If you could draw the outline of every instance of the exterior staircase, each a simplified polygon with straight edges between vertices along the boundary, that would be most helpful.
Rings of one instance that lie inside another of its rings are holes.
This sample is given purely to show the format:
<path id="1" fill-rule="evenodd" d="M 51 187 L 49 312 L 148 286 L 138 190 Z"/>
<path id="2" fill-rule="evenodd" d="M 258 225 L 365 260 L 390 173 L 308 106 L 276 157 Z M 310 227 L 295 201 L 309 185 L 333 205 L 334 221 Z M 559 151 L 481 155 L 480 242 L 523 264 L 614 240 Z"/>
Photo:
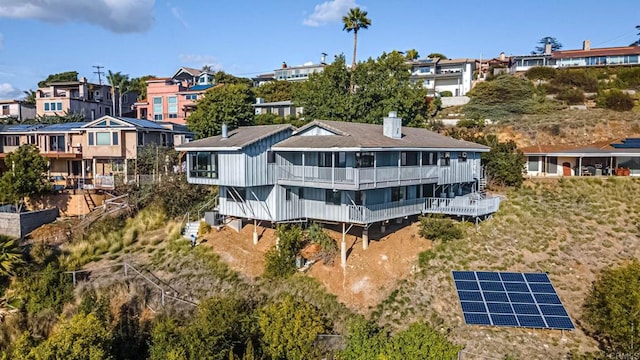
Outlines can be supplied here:
<path id="1" fill-rule="evenodd" d="M 189 239 L 191 239 L 192 234 L 193 235 L 197 237 L 200 224 L 200 221 L 197 221 L 193 222 L 187 222 L 182 234 L 184 238 Z"/>

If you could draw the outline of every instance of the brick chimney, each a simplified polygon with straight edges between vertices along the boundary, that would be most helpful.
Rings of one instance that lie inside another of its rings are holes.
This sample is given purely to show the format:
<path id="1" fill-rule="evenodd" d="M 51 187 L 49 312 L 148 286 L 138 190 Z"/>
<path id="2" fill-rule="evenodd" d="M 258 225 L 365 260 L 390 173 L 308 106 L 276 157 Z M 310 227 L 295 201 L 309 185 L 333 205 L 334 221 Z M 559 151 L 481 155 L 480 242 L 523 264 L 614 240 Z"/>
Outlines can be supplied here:
<path id="1" fill-rule="evenodd" d="M 549 42 L 548 41 L 545 45 L 544 50 L 544 55 L 550 55 L 552 52 L 552 44 Z"/>
<path id="2" fill-rule="evenodd" d="M 590 40 L 584 40 L 583 43 L 583 50 L 587 50 L 585 51 L 591 50 L 590 44 Z"/>
<path id="3" fill-rule="evenodd" d="M 506 56 L 504 52 L 501 52 L 499 56 L 499 59 L 503 61 L 506 59 Z"/>

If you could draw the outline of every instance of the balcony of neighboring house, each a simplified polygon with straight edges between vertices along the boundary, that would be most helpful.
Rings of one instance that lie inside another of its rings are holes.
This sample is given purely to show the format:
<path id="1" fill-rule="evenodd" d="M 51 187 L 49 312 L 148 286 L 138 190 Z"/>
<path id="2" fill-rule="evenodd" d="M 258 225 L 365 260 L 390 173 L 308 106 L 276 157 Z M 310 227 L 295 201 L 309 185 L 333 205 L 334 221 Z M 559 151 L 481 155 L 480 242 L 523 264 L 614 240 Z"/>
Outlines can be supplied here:
<path id="1" fill-rule="evenodd" d="M 64 135 L 47 135 L 42 138 L 44 142 L 39 144 L 40 151 L 41 155 L 47 158 L 67 158 L 71 159 L 78 158 L 82 158 L 82 144 L 71 144 L 67 142 L 67 137 Z M 29 143 L 35 143 L 35 140 Z"/>

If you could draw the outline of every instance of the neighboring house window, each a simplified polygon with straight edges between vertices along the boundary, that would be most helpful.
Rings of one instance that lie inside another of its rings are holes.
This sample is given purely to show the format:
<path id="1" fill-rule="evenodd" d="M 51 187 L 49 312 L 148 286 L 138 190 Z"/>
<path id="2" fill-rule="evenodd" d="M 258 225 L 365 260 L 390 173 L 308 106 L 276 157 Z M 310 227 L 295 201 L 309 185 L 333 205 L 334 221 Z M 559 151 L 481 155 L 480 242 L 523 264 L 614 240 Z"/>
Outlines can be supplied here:
<path id="1" fill-rule="evenodd" d="M 177 100 L 177 96 L 170 96 L 172 97 L 168 97 L 168 117 L 171 118 L 177 118 L 178 109 Z"/>
<path id="2" fill-rule="evenodd" d="M 325 194 L 325 203 L 328 205 L 340 205 L 341 201 L 341 191 L 329 189 L 326 189 Z"/>
<path id="3" fill-rule="evenodd" d="M 10 115 L 9 106 L 10 105 L 2 105 L 2 115 Z"/>
<path id="4" fill-rule="evenodd" d="M 440 166 L 449 166 L 450 164 L 450 152 L 444 152 L 442 153 L 442 157 L 440 160 Z"/>
<path id="5" fill-rule="evenodd" d="M 227 190 L 227 200 L 230 201 L 238 202 L 242 202 L 246 201 L 246 189 L 244 188 L 237 188 L 229 187 Z"/>
<path id="6" fill-rule="evenodd" d="M 28 135 L 27 138 L 27 143 L 30 144 L 36 144 L 36 136 L 34 135 Z"/>
<path id="7" fill-rule="evenodd" d="M 422 165 L 437 165 L 437 153 L 433 152 L 422 152 Z"/>
<path id="8" fill-rule="evenodd" d="M 286 201 L 290 201 L 291 199 L 291 194 L 292 192 L 290 188 L 286 188 L 285 191 L 285 199 Z"/>
<path id="9" fill-rule="evenodd" d="M 434 185 L 432 184 L 425 184 L 423 185 L 422 186 L 422 197 L 433 197 L 434 195 Z"/>
<path id="10" fill-rule="evenodd" d="M 190 158 L 191 168 L 190 177 L 209 178 L 216 179 L 218 178 L 217 167 L 218 163 L 217 159 L 218 154 L 214 152 L 194 152 L 189 154 Z"/>
<path id="11" fill-rule="evenodd" d="M 94 133 L 88 133 L 88 145 L 92 146 L 94 145 L 98 146 L 102 146 L 119 145 L 119 137 L 118 132 L 96 132 Z"/>
<path id="12" fill-rule="evenodd" d="M 111 108 L 109 107 L 105 107 L 105 115 L 111 115 Z"/>
<path id="13" fill-rule="evenodd" d="M 165 133 L 161 133 L 161 146 L 167 147 L 165 146 L 169 145 L 167 143 L 167 134 Z"/>
<path id="14" fill-rule="evenodd" d="M 162 116 L 163 110 L 163 106 L 162 97 L 154 97 L 153 100 L 153 106 L 154 120 L 163 120 L 163 114 Z"/>
<path id="15" fill-rule="evenodd" d="M 4 139 L 4 146 L 18 146 L 20 145 L 20 141 L 19 136 L 5 136 Z"/>
<path id="16" fill-rule="evenodd" d="M 391 188 L 391 202 L 394 202 L 399 201 L 404 199 L 405 189 L 404 187 L 393 187 L 395 188 Z"/>
<path id="17" fill-rule="evenodd" d="M 187 94 L 186 96 L 185 94 L 185 99 L 188 100 L 195 100 L 193 101 L 197 100 L 197 94 Z"/>
<path id="18" fill-rule="evenodd" d="M 62 102 L 45 102 L 44 105 L 44 111 L 62 111 Z"/>
<path id="19" fill-rule="evenodd" d="M 49 151 L 54 152 L 64 152 L 65 150 L 65 136 L 63 135 L 57 135 L 59 136 L 52 135 L 54 136 L 49 136 Z"/>
<path id="20" fill-rule="evenodd" d="M 137 145 L 139 146 L 143 146 L 144 144 L 144 133 L 140 132 L 138 132 L 137 135 Z"/>
<path id="21" fill-rule="evenodd" d="M 124 169 L 124 163 L 122 159 L 116 159 L 111 161 L 111 171 L 114 172 L 122 172 Z"/>
<path id="22" fill-rule="evenodd" d="M 539 157 L 537 156 L 530 156 L 528 157 L 528 161 L 527 170 L 530 171 L 539 171 Z"/>
<path id="23" fill-rule="evenodd" d="M 418 152 L 401 152 L 401 166 L 417 166 L 418 164 Z"/>

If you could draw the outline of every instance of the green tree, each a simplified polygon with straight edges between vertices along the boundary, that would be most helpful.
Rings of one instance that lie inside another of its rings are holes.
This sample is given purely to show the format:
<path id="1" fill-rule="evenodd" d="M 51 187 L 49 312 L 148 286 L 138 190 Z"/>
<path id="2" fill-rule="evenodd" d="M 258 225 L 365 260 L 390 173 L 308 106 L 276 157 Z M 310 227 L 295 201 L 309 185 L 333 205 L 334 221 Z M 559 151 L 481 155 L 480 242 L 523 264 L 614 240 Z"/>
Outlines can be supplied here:
<path id="1" fill-rule="evenodd" d="M 146 99 L 147 95 L 147 80 L 156 77 L 153 75 L 147 75 L 139 77 L 130 79 L 130 91 L 136 92 L 138 96 L 138 100 Z"/>
<path id="2" fill-rule="evenodd" d="M 36 91 L 29 89 L 30 90 L 23 91 L 23 92 L 25 96 L 24 100 L 25 104 L 31 105 L 35 105 L 36 103 Z"/>
<path id="3" fill-rule="evenodd" d="M 538 41 L 539 45 L 535 47 L 535 50 L 531 52 L 533 53 L 531 54 L 544 54 L 546 45 L 549 44 L 551 45 L 551 51 L 556 51 L 560 50 L 563 46 L 555 37 L 547 36 L 542 38 Z"/>
<path id="4" fill-rule="evenodd" d="M 123 104 L 123 99 L 125 95 L 131 91 L 131 85 L 130 81 L 126 75 L 118 82 L 117 86 L 118 98 L 118 116 L 122 116 Z M 115 114 L 115 110 L 114 108 L 114 112 Z"/>
<path id="5" fill-rule="evenodd" d="M 536 66 L 531 68 L 525 72 L 525 76 L 530 80 L 550 80 L 556 77 L 557 71 L 556 69 L 549 67 L 540 66 Z"/>
<path id="6" fill-rule="evenodd" d="M 18 266 L 24 264 L 24 260 L 22 250 L 17 239 L 14 239 L 0 234 L 0 276 L 7 276 L 14 275 Z"/>
<path id="7" fill-rule="evenodd" d="M 635 104 L 633 97 L 627 94 L 620 90 L 616 89 L 613 89 L 603 92 L 598 96 L 597 101 L 598 106 L 617 111 L 628 111 L 632 110 Z"/>
<path id="8" fill-rule="evenodd" d="M 271 249 L 265 254 L 265 276 L 272 278 L 280 278 L 292 275 L 296 271 L 295 261 L 296 257 L 299 253 L 303 246 L 303 236 L 301 228 L 297 226 L 279 225 L 277 229 L 277 236 L 279 240 L 278 246 Z"/>
<path id="9" fill-rule="evenodd" d="M 149 360 L 184 360 L 188 359 L 186 350 L 181 340 L 182 330 L 172 317 L 168 316 L 159 316 L 155 321 L 152 329 L 149 352 Z"/>
<path id="10" fill-rule="evenodd" d="M 223 86 L 217 86 L 207 91 L 202 99 L 198 100 L 196 109 L 186 120 L 190 129 L 196 133 L 199 138 L 203 138 L 220 134 L 223 122 L 231 129 L 241 126 L 251 125 L 253 121 L 254 113 L 252 105 L 254 101 L 253 95 L 248 86 L 243 84 L 226 84 Z"/>
<path id="11" fill-rule="evenodd" d="M 346 343 L 346 348 L 342 351 L 338 353 L 338 359 L 351 360 L 362 360 L 379 359 L 382 352 L 386 345 L 387 339 L 387 334 L 373 322 L 365 320 L 363 316 L 358 316 L 349 321 L 347 328 Z"/>
<path id="12" fill-rule="evenodd" d="M 50 74 L 46 79 L 39 82 L 38 83 L 38 87 L 46 87 L 48 83 L 53 82 L 76 81 L 78 81 L 78 72 L 76 71 L 68 71 L 66 72 L 58 73 L 54 74 Z"/>
<path id="13" fill-rule="evenodd" d="M 36 274 L 24 274 L 19 276 L 19 283 L 17 287 L 17 293 L 22 298 L 28 313 L 35 314 L 45 310 L 49 310 L 55 313 L 61 313 L 63 305 L 73 298 L 73 287 L 68 274 L 66 274 L 53 263 L 49 263 L 44 269 Z"/>
<path id="14" fill-rule="evenodd" d="M 116 91 L 119 85 L 126 79 L 128 79 L 128 76 L 123 74 L 120 72 L 112 72 L 110 69 L 107 73 L 107 80 L 110 86 L 110 90 L 112 103 L 112 110 L 111 114 L 115 116 L 117 115 L 116 110 L 117 109 L 116 104 L 117 94 L 116 96 Z"/>
<path id="15" fill-rule="evenodd" d="M 92 314 L 77 314 L 69 320 L 64 322 L 57 327 L 46 341 L 35 348 L 32 352 L 37 360 L 44 359 L 91 360 L 95 360 L 112 359 L 111 350 L 111 334 L 99 320 Z"/>
<path id="16" fill-rule="evenodd" d="M 328 328 L 319 310 L 309 303 L 295 299 L 288 293 L 280 301 L 267 305 L 259 311 L 259 326 L 262 334 L 263 350 L 274 360 L 301 360 L 310 358 L 313 350 L 313 343 L 318 335 L 327 332 Z"/>
<path id="17" fill-rule="evenodd" d="M 251 79 L 241 77 L 237 77 L 233 75 L 227 73 L 223 71 L 219 71 L 214 74 L 214 80 L 216 84 L 227 84 L 246 85 L 247 87 L 251 87 L 252 83 Z"/>
<path id="18" fill-rule="evenodd" d="M 45 174 L 48 168 L 47 161 L 41 156 L 37 147 L 32 144 L 24 144 L 8 154 L 5 159 L 5 164 L 8 169 L 0 179 L 0 202 L 5 202 L 14 203 L 18 209 L 21 209 L 23 202 L 26 197 L 41 193 L 49 189 L 49 185 L 46 178 Z"/>
<path id="19" fill-rule="evenodd" d="M 353 57 L 351 71 L 354 71 L 356 66 L 357 36 L 360 29 L 367 29 L 371 24 L 371 20 L 366 16 L 368 15 L 367 11 L 362 10 L 358 7 L 349 9 L 348 15 L 343 16 L 342 20 L 343 24 L 343 30 L 349 32 L 353 31 L 354 35 L 354 44 Z M 350 86 L 350 92 L 353 93 L 355 89 L 355 86 L 352 75 Z"/>
<path id="20" fill-rule="evenodd" d="M 448 58 L 448 57 L 441 53 L 433 52 L 435 53 L 431 53 L 426 57 L 431 58 L 438 58 L 442 60 L 447 60 Z"/>
<path id="21" fill-rule="evenodd" d="M 639 39 L 631 43 L 629 46 L 640 46 L 640 39 L 639 37 Z M 640 37 L 640 29 L 640 25 L 636 25 L 638 26 L 635 26 L 635 29 L 639 31 L 636 35 Z"/>
<path id="22" fill-rule="evenodd" d="M 495 184 L 518 187 L 522 186 L 523 178 L 523 174 L 526 162 L 526 158 L 522 152 L 517 148 L 517 144 L 512 140 L 505 142 L 500 142 L 495 135 L 485 135 L 487 136 L 475 140 L 476 142 L 490 147 L 492 149 L 487 153 L 482 153 L 481 160 L 487 174 L 488 179 Z"/>
<path id="23" fill-rule="evenodd" d="M 419 58 L 419 52 L 415 49 L 411 49 L 407 51 L 406 50 L 405 57 L 408 60 L 415 60 Z"/>
<path id="24" fill-rule="evenodd" d="M 267 102 L 287 101 L 292 99 L 292 88 L 298 85 L 299 83 L 292 82 L 288 81 L 281 81 L 277 80 L 268 82 L 258 87 L 252 88 L 256 98 L 263 98 Z"/>
<path id="25" fill-rule="evenodd" d="M 623 266 L 609 268 L 602 271 L 594 282 L 584 304 L 584 318 L 596 339 L 600 342 L 605 351 L 611 354 L 624 354 L 630 358 L 637 358 L 640 354 L 640 291 L 640 263 L 637 259 Z"/>
<path id="26" fill-rule="evenodd" d="M 458 359 L 458 353 L 463 347 L 457 346 L 448 341 L 446 337 L 433 329 L 424 323 L 413 323 L 407 329 L 396 334 L 386 343 L 384 359 L 395 360 L 446 359 Z"/>

